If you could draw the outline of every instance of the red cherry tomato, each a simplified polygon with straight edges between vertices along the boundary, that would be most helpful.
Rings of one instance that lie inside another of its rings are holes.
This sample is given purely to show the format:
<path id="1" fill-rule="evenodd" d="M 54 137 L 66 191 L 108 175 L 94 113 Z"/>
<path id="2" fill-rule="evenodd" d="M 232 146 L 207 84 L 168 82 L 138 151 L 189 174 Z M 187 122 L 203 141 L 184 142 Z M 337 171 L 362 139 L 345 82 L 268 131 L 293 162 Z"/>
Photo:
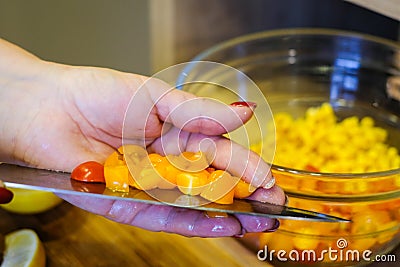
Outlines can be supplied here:
<path id="1" fill-rule="evenodd" d="M 71 179 L 71 185 L 74 190 L 77 191 L 89 193 L 92 193 L 103 194 L 106 188 L 106 185 L 104 184 L 97 183 L 93 183 L 77 181 L 73 179 Z"/>
<path id="2" fill-rule="evenodd" d="M 9 190 L 3 187 L 0 187 L 0 204 L 5 204 L 11 202 L 12 198 L 13 198 L 13 194 L 12 191 Z"/>
<path id="3" fill-rule="evenodd" d="M 101 164 L 97 162 L 93 161 L 89 161 L 83 163 L 79 165 L 73 170 L 71 174 L 71 178 L 78 181 L 89 182 L 94 182 L 105 183 L 104 172 L 104 166 Z"/>

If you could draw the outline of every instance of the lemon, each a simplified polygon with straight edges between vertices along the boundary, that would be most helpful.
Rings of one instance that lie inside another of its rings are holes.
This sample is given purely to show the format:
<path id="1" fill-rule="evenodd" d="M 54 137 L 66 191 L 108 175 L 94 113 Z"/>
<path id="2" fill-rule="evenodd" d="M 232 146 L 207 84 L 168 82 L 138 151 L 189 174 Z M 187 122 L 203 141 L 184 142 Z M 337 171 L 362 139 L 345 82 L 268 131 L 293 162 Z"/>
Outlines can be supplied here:
<path id="1" fill-rule="evenodd" d="M 5 236 L 5 248 L 3 261 L 0 267 L 44 267 L 46 263 L 46 257 L 44 248 L 42 243 L 35 231 L 28 229 L 21 229 L 10 233 Z"/>
<path id="2" fill-rule="evenodd" d="M 43 212 L 49 210 L 57 205 L 63 201 L 51 192 L 32 190 L 23 189 L 15 188 L 7 188 L 11 190 L 14 194 L 13 200 L 9 203 L 0 205 L 4 209 L 11 212 L 22 214 L 34 214 Z"/>

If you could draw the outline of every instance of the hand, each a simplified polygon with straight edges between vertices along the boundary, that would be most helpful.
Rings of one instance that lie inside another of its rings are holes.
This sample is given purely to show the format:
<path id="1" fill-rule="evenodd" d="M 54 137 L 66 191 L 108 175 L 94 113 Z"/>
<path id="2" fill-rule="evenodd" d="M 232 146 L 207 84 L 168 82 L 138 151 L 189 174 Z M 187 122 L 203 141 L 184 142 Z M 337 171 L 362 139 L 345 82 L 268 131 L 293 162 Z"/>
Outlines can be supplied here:
<path id="1" fill-rule="evenodd" d="M 28 64 L 35 64 L 35 68 L 22 78 L 15 80 L 15 76 L 6 75 L 1 92 L 1 113 L 3 117 L 5 133 L 2 146 L 10 147 L 8 153 L 2 152 L 5 161 L 41 168 L 70 171 L 81 162 L 92 160 L 103 162 L 109 154 L 122 144 L 122 131 L 124 115 L 132 97 L 147 77 L 98 68 L 66 66 L 30 58 Z M 196 151 L 201 141 L 209 137 L 216 145 L 215 158 L 212 164 L 217 168 L 226 169 L 232 173 L 240 173 L 245 180 L 260 188 L 256 192 L 257 199 L 267 199 L 271 203 L 283 204 L 285 198 L 282 190 L 273 184 L 273 179 L 269 171 L 269 166 L 256 155 L 220 136 L 226 131 L 230 131 L 240 126 L 252 116 L 252 110 L 248 107 L 232 107 L 228 113 L 226 106 L 207 99 L 201 99 L 202 104 L 195 109 L 182 105 L 183 112 L 171 115 L 171 111 L 185 101 L 197 98 L 193 95 L 177 90 L 169 91 L 170 86 L 159 81 L 146 87 L 140 101 L 144 109 L 152 107 L 146 126 L 144 140 L 141 125 L 132 124 L 127 136 L 130 142 L 146 142 L 148 150 L 160 153 L 176 153 L 177 146 L 163 147 L 160 136 L 162 127 L 166 122 L 170 125 L 164 140 L 173 139 L 178 130 L 182 129 L 179 141 L 184 150 Z M 232 216 L 225 218 L 208 218 L 201 212 L 191 210 L 147 205 L 123 201 L 102 200 L 91 197 L 86 198 L 63 195 L 64 199 L 84 209 L 116 221 L 133 225 L 154 231 L 165 231 L 191 236 L 226 236 L 239 235 L 245 232 L 266 231 L 277 227 L 277 220 L 244 216 Z M 249 158 L 246 165 L 239 160 L 235 165 L 226 161 L 227 155 L 231 155 L 233 150 L 236 159 L 243 157 Z M 200 116 L 205 113 L 217 118 L 224 118 L 223 126 Z M 184 126 L 182 123 L 187 121 L 188 117 L 199 118 Z M 170 92 L 159 100 L 159 95 Z"/>

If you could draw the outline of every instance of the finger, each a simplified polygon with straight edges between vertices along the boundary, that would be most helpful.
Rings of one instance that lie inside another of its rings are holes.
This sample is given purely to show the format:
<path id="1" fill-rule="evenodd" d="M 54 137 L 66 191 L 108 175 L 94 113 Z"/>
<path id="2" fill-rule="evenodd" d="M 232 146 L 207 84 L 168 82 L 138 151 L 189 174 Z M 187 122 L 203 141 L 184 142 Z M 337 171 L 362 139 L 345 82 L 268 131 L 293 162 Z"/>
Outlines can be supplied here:
<path id="1" fill-rule="evenodd" d="M 248 215 L 238 214 L 234 216 L 239 220 L 239 221 L 243 227 L 242 226 L 242 231 L 241 235 L 245 234 L 246 233 L 267 232 L 273 232 L 277 230 L 279 228 L 280 224 L 278 220 L 276 219 L 264 217 L 250 216 Z"/>
<path id="2" fill-rule="evenodd" d="M 150 206 L 141 212 L 140 216 L 137 216 L 130 221 L 128 221 L 129 224 L 138 226 L 145 225 L 146 229 L 153 231 L 162 231 L 172 233 L 176 233 L 187 236 L 215 237 L 230 236 L 234 236 L 241 232 L 241 225 L 234 217 L 221 217 L 210 218 L 206 216 L 204 212 L 182 208 L 175 208 L 167 206 L 153 206 Z"/>
<path id="3" fill-rule="evenodd" d="M 179 234 L 187 236 L 215 237 L 230 236 L 234 236 L 241 233 L 241 226 L 238 220 L 233 217 L 223 217 L 209 218 L 205 216 L 204 212 L 181 208 L 177 208 L 169 206 L 153 205 L 146 204 L 129 201 L 120 201 L 101 199 L 94 197 L 80 197 L 68 195 L 58 195 L 72 204 L 90 212 L 103 216 L 117 222 L 135 226 L 152 231 L 160 231 Z"/>
<path id="4" fill-rule="evenodd" d="M 162 81 L 155 79 L 150 79 L 145 85 L 150 94 L 160 119 L 165 122 L 171 123 L 177 128 L 191 132 L 197 132 L 212 135 L 219 135 L 233 130 L 241 126 L 251 118 L 255 107 L 255 103 L 248 103 L 248 105 L 227 105 L 213 98 L 197 97 L 190 93 L 174 89 Z"/>
<path id="5" fill-rule="evenodd" d="M 252 194 L 248 199 L 263 202 L 265 202 L 278 205 L 284 205 L 286 201 L 286 196 L 284 192 L 281 187 L 275 185 L 269 189 L 261 188 L 259 188 L 254 192 Z"/>
<path id="6" fill-rule="evenodd" d="M 241 126 L 252 117 L 255 104 L 251 103 L 247 105 L 227 105 L 214 99 L 198 97 L 190 93 L 175 89 L 161 80 L 152 78 L 145 81 L 143 85 L 136 91 L 131 99 L 126 111 L 124 121 L 124 138 L 136 138 L 141 135 L 146 138 L 156 138 L 169 129 L 169 124 L 186 131 L 203 133 L 209 135 L 220 135 L 232 131 Z"/>
<path id="7" fill-rule="evenodd" d="M 186 144 L 186 150 L 191 151 L 195 151 L 200 149 L 208 155 L 213 155 L 212 165 L 217 168 L 226 170 L 234 176 L 240 177 L 245 181 L 256 187 L 261 187 L 270 188 L 274 185 L 275 181 L 270 171 L 270 165 L 260 158 L 260 156 L 254 152 L 224 137 L 210 137 L 199 134 L 191 134 Z"/>
<path id="8" fill-rule="evenodd" d="M 250 232 L 272 232 L 279 228 L 280 222 L 276 219 L 244 215 L 236 215 L 236 216 L 243 226 L 243 233 Z M 284 191 L 278 186 L 274 186 L 269 189 L 260 188 L 255 191 L 248 199 L 254 200 L 262 202 L 267 202 L 273 204 L 281 205 L 285 204 L 286 198 Z"/>
<path id="9" fill-rule="evenodd" d="M 168 113 L 159 115 L 163 116 L 165 121 L 171 123 L 176 127 L 188 132 L 201 133 L 209 135 L 220 135 L 234 130 L 242 126 L 250 119 L 253 114 L 252 108 L 248 106 L 230 106 L 211 98 L 203 98 L 198 97 L 184 100 L 176 105 L 172 104 L 167 100 L 160 102 L 160 105 L 167 104 L 168 106 Z M 170 95 L 177 98 L 180 92 L 173 91 Z"/>

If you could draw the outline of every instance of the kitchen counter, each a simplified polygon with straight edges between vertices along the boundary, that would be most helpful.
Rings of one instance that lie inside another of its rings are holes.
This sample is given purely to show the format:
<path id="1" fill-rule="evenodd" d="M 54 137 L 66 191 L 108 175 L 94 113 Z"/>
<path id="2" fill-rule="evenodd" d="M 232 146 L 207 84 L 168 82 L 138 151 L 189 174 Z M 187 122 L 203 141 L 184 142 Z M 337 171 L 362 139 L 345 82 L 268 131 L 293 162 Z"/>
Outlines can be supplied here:
<path id="1" fill-rule="evenodd" d="M 189 266 L 193 267 L 200 266 L 261 266 L 266 267 L 272 266 L 257 259 L 255 250 L 249 250 L 234 238 L 189 238 L 173 234 L 151 232 L 131 226 L 115 223 L 104 218 L 84 211 L 63 201 L 61 205 L 45 213 L 34 215 L 20 215 L 12 214 L 0 209 L 0 230 L 3 234 L 19 228 L 30 228 L 35 230 L 44 244 L 47 258 L 47 267 L 78 267 L 83 266 L 87 267 L 98 266 L 110 267 L 115 266 Z M 400 248 L 390 254 L 396 254 L 397 263 L 374 263 L 368 267 L 391 266 L 397 266 L 400 259 Z"/>
<path id="2" fill-rule="evenodd" d="M 113 222 L 101 217 L 84 211 L 65 202 L 54 209 L 40 215 L 20 215 L 12 214 L 0 209 L 0 230 L 3 234 L 19 228 L 30 228 L 35 230 L 44 244 L 47 258 L 47 267 L 80 267 L 105 266 L 109 267 L 116 266 L 189 266 L 193 267 L 200 266 L 268 266 L 267 264 L 259 261 L 255 253 L 247 249 L 233 238 L 189 238 L 173 234 L 151 232 L 134 227 Z"/>

